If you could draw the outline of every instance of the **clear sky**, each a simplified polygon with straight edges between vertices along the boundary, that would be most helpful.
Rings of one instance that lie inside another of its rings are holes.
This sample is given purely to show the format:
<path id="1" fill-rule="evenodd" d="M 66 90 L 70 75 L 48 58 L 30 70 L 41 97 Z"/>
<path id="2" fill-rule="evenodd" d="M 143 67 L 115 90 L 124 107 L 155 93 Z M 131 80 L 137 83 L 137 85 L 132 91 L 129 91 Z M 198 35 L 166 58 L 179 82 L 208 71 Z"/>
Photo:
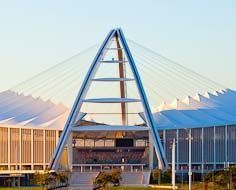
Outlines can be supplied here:
<path id="1" fill-rule="evenodd" d="M 130 39 L 134 40 L 170 58 L 195 71 L 231 88 L 236 89 L 236 0 L 120 0 L 116 1 L 106 0 L 71 0 L 63 1 L 57 0 L 53 1 L 43 0 L 27 0 L 17 1 L 8 0 L 0 2 L 0 90 L 5 90 L 22 81 L 46 69 L 96 43 L 102 40 L 110 29 L 117 26 L 122 27 L 126 36 Z"/>

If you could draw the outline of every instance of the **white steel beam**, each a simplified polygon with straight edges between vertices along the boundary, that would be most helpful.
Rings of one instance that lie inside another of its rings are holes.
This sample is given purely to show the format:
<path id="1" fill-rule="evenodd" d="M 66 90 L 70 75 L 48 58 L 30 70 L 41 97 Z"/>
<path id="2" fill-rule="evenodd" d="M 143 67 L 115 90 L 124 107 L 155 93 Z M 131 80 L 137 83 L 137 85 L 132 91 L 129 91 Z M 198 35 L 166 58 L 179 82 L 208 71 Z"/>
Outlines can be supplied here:
<path id="1" fill-rule="evenodd" d="M 82 105 L 82 101 L 87 93 L 89 87 L 91 83 L 91 79 L 94 78 L 94 75 L 102 58 L 104 52 L 105 52 L 109 42 L 114 35 L 115 34 L 115 30 L 111 30 L 104 41 L 93 61 L 93 62 L 88 71 L 81 87 L 75 101 L 69 116 L 62 133 L 54 153 L 51 162 L 49 166 L 50 169 L 55 170 L 57 169 L 59 159 L 62 152 L 69 136 L 70 130 L 70 128 L 73 124 L 78 115 L 78 113 Z M 77 118 L 80 119 L 82 118 Z"/>
<path id="2" fill-rule="evenodd" d="M 117 29 L 117 32 L 120 40 L 125 52 L 127 58 L 134 76 L 139 93 L 139 94 L 141 98 L 144 109 L 144 112 L 148 127 L 150 127 L 150 129 L 152 136 L 156 154 L 161 163 L 161 168 L 166 168 L 169 166 L 168 165 L 164 152 L 159 135 L 157 129 L 158 127 L 154 121 L 152 113 L 147 99 L 146 94 L 143 87 L 142 82 L 137 69 L 133 58 L 127 43 L 125 39 L 124 35 L 121 29 Z"/>

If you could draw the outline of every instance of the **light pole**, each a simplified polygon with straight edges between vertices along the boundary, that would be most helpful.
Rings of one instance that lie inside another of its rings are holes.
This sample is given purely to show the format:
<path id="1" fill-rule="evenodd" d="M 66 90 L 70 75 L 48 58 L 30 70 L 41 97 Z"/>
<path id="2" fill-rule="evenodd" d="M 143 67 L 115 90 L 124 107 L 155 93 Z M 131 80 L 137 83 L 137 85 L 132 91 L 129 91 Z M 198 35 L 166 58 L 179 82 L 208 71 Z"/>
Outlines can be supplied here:
<path id="1" fill-rule="evenodd" d="M 231 189 L 230 184 L 231 180 L 230 179 L 230 171 L 229 162 L 224 162 L 224 170 L 227 171 L 229 176 L 228 177 L 227 189 L 230 190 Z"/>
<path id="2" fill-rule="evenodd" d="M 192 162 L 191 164 L 192 160 L 192 155 L 191 157 L 192 149 L 191 150 L 192 139 L 193 139 L 191 135 L 191 129 L 189 129 L 188 132 L 188 138 L 187 138 L 189 145 L 189 169 L 188 173 L 189 177 L 189 190 L 193 189 L 192 188 Z"/>
<path id="3" fill-rule="evenodd" d="M 176 188 L 175 181 L 175 146 L 176 142 L 175 144 L 175 139 L 174 137 L 172 144 L 172 182 L 173 190 L 177 189 Z"/>

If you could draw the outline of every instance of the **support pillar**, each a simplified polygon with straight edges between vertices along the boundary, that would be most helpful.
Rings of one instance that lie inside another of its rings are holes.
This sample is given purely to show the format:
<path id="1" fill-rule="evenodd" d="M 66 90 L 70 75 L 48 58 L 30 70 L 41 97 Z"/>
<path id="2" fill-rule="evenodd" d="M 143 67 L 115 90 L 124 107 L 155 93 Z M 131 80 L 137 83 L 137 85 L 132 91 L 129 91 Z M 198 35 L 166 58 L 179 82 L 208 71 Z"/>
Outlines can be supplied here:
<path id="1" fill-rule="evenodd" d="M 228 160 L 228 128 L 226 124 L 225 129 L 225 161 L 227 164 Z"/>
<path id="2" fill-rule="evenodd" d="M 189 143 L 189 173 L 188 171 L 189 179 L 189 190 L 193 189 L 192 188 L 192 140 L 191 129 L 189 129 L 188 139 Z"/>
<path id="3" fill-rule="evenodd" d="M 214 125 L 214 138 L 213 136 L 214 140 L 213 138 L 214 144 L 214 149 L 213 147 L 214 152 L 214 156 L 213 154 L 214 158 L 213 156 L 214 164 L 214 170 L 216 170 L 216 133 L 215 135 L 216 131 L 216 127 Z"/>
<path id="4" fill-rule="evenodd" d="M 72 132 L 69 136 L 67 143 L 67 147 L 68 159 L 68 168 L 71 172 L 72 170 L 72 161 L 73 157 L 72 142 L 73 134 Z"/>
<path id="5" fill-rule="evenodd" d="M 46 140 L 46 133 L 44 129 L 43 132 L 43 168 L 45 171 L 46 167 L 46 142 L 45 144 Z"/>
<path id="6" fill-rule="evenodd" d="M 172 148 L 172 185 L 174 190 L 176 189 L 175 180 L 175 171 L 176 173 L 175 168 L 175 163 L 176 165 L 175 159 L 176 155 L 175 151 L 176 141 L 175 143 L 175 138 L 173 139 Z"/>
<path id="7" fill-rule="evenodd" d="M 16 178 L 15 177 L 11 178 L 13 179 L 12 182 L 12 187 L 15 187 L 16 185 Z"/>
<path id="8" fill-rule="evenodd" d="M 124 78 L 126 77 L 125 74 L 125 66 L 123 62 L 124 61 L 123 58 L 123 54 L 120 43 L 119 42 L 118 36 L 116 36 L 117 52 L 118 56 L 118 60 L 122 62 L 119 63 L 119 74 L 120 78 Z M 127 111 L 127 107 L 126 103 L 121 103 L 122 120 L 122 124 L 124 125 L 128 125 L 128 121 L 127 118 L 128 120 L 127 116 L 128 118 Z M 124 81 L 120 81 L 120 94 L 121 98 L 126 98 L 126 85 Z"/>
<path id="9" fill-rule="evenodd" d="M 10 157 L 11 153 L 10 144 L 10 137 L 11 139 L 10 134 L 10 129 L 8 126 L 8 170 L 12 169 L 10 167 L 11 160 Z"/>
<path id="10" fill-rule="evenodd" d="M 58 144 L 59 136 L 59 132 L 60 131 L 56 130 L 56 146 Z"/>
<path id="11" fill-rule="evenodd" d="M 21 170 L 22 164 L 22 150 L 21 152 L 22 148 L 22 130 L 23 129 L 19 128 L 19 170 Z"/>
<path id="12" fill-rule="evenodd" d="M 180 169 L 179 166 L 179 129 L 177 129 L 176 134 L 176 170 L 178 171 Z"/>
<path id="13" fill-rule="evenodd" d="M 149 130 L 149 169 L 152 170 L 153 170 L 154 164 L 154 160 L 153 162 L 154 156 L 154 148 L 152 136 Z"/>
<path id="14" fill-rule="evenodd" d="M 31 170 L 34 170 L 34 131 L 35 130 L 31 129 Z"/>
<path id="15" fill-rule="evenodd" d="M 201 172 L 203 177 L 204 171 L 204 128 L 202 128 L 201 131 L 201 138 L 202 136 L 201 141 L 201 150 L 202 148 L 201 153 L 201 161 L 202 159 L 201 168 Z"/>
<path id="16" fill-rule="evenodd" d="M 166 130 L 163 130 L 163 145 L 164 153 L 166 156 Z"/>

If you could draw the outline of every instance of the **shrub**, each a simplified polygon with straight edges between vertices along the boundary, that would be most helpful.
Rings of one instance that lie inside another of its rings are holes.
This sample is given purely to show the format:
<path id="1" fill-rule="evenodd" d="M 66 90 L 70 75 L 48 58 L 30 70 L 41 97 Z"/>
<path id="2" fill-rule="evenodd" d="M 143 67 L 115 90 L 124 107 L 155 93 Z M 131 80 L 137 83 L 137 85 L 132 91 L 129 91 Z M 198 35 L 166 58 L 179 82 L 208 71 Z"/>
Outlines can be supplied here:
<path id="1" fill-rule="evenodd" d="M 105 172 L 100 172 L 98 176 L 96 178 L 94 182 L 94 183 L 96 187 L 100 187 L 104 189 L 107 189 L 109 185 L 118 186 L 120 185 L 121 178 L 121 174 L 120 170 L 111 170 L 113 171 Z"/>

